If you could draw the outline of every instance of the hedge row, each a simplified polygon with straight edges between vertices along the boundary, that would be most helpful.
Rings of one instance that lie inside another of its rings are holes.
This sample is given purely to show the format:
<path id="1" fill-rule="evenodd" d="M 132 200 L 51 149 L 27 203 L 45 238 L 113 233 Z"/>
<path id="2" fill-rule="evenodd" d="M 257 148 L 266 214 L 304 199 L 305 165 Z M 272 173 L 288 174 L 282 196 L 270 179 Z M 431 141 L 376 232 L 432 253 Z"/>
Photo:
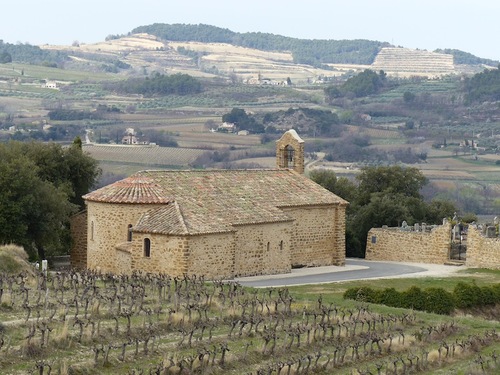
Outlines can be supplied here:
<path id="1" fill-rule="evenodd" d="M 430 288 L 423 290 L 418 287 L 414 286 L 403 292 L 399 292 L 393 288 L 388 288 L 381 290 L 375 290 L 369 287 L 359 287 L 347 289 L 344 295 L 344 299 L 349 299 L 373 303 L 382 304 L 393 307 L 407 308 L 434 313 L 443 314 L 449 314 L 456 308 L 468 308 L 480 306 L 494 305 L 500 303 L 500 283 L 489 286 L 478 287 L 475 283 L 468 284 L 460 281 L 455 287 L 452 293 L 447 291 L 442 288 Z"/>

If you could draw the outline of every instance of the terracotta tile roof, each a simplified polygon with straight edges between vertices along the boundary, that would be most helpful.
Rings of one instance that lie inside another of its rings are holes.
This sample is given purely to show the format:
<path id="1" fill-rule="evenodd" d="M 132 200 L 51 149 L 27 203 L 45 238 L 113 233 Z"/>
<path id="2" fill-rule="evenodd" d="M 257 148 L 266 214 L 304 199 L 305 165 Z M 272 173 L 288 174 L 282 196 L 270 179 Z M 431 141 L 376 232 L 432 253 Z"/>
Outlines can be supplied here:
<path id="1" fill-rule="evenodd" d="M 143 215 L 137 224 L 131 229 L 135 232 L 155 233 L 160 234 L 180 235 L 231 232 L 234 230 L 229 223 L 221 223 L 220 220 L 207 220 L 197 215 L 184 215 L 177 202 L 171 202 L 166 205 L 150 210 Z"/>
<path id="2" fill-rule="evenodd" d="M 237 225 L 289 221 L 293 220 L 280 208 L 286 207 L 336 204 L 343 205 L 348 203 L 306 177 L 291 170 L 281 169 L 257 170 L 233 170 L 147 171 L 139 172 L 131 177 L 88 194 L 84 198 L 92 201 L 116 203 L 169 203 L 162 207 L 153 209 L 144 214 L 133 230 L 142 232 L 183 235 L 188 234 L 215 233 L 233 231 L 232 225 Z M 140 188 L 131 186 L 139 182 Z"/>
<path id="3" fill-rule="evenodd" d="M 171 200 L 167 196 L 162 188 L 150 178 L 141 176 L 131 176 L 131 177 L 124 179 L 102 188 L 83 196 L 84 199 L 90 201 L 112 203 L 130 203 L 153 204 L 160 204 L 167 203 Z"/>

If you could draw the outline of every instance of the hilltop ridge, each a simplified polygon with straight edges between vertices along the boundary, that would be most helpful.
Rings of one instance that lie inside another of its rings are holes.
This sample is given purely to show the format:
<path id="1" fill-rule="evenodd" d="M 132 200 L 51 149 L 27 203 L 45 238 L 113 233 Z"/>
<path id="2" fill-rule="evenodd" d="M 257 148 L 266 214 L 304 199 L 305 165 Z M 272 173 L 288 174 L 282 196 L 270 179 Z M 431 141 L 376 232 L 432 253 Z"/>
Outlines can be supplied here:
<path id="1" fill-rule="evenodd" d="M 145 32 L 123 36 L 112 36 L 101 42 L 93 44 L 81 44 L 69 46 L 41 46 L 42 49 L 63 52 L 68 55 L 67 67 L 83 70 L 96 70 L 103 69 L 103 62 L 108 63 L 108 69 L 114 69 L 116 73 L 133 74 L 140 74 L 153 72 L 184 73 L 199 77 L 214 78 L 222 76 L 231 80 L 252 83 L 268 83 L 277 84 L 290 78 L 293 83 L 303 83 L 326 82 L 342 75 L 355 73 L 366 69 L 383 70 L 389 75 L 395 75 L 403 77 L 422 76 L 431 78 L 451 74 L 475 73 L 483 70 L 487 66 L 482 64 L 455 64 L 453 55 L 441 52 L 431 52 L 398 47 L 381 46 L 371 63 L 360 63 L 344 57 L 345 63 L 323 63 L 314 65 L 298 62 L 293 51 L 284 49 L 263 49 L 231 44 L 226 41 L 215 42 L 187 40 L 189 35 L 184 37 L 185 41 L 177 40 L 168 40 Z M 171 39 L 183 39 L 174 34 Z"/>

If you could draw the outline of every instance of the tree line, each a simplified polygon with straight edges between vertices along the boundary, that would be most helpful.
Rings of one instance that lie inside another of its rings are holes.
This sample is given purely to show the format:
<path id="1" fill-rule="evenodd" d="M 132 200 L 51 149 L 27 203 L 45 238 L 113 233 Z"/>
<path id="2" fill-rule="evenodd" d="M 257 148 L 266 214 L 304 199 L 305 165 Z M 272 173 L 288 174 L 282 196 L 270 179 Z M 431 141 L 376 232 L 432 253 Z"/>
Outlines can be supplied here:
<path id="1" fill-rule="evenodd" d="M 180 74 L 167 75 L 156 73 L 150 77 L 142 78 L 131 78 L 125 81 L 114 83 L 110 83 L 106 84 L 107 88 L 121 93 L 132 94 L 139 94 L 147 96 L 166 95 L 192 95 L 200 93 L 202 90 L 201 82 L 197 79 L 187 74 Z"/>
<path id="2" fill-rule="evenodd" d="M 0 143 L 0 244 L 14 243 L 23 246 L 32 258 L 45 259 L 48 254 L 66 253 L 70 245 L 69 222 L 70 216 L 84 207 L 83 196 L 94 186 L 100 173 L 97 161 L 82 152 L 81 141 L 78 137 L 71 146 L 63 148 L 60 144 L 26 143 L 16 142 Z"/>
<path id="3" fill-rule="evenodd" d="M 339 86 L 340 85 L 331 85 L 324 89 L 327 101 L 331 102 L 335 99 L 343 97 L 363 97 L 378 93 L 387 83 L 387 74 L 382 70 L 378 73 L 366 68 L 364 71 L 350 78 Z"/>
<path id="4" fill-rule="evenodd" d="M 39 47 L 28 44 L 17 44 L 5 43 L 0 39 L 0 63 L 17 62 L 55 67 L 59 66 L 64 61 L 70 59 L 66 53 L 58 51 L 52 51 L 44 50 Z"/>
<path id="5" fill-rule="evenodd" d="M 454 60 L 454 64 L 477 65 L 483 65 L 496 66 L 499 62 L 494 60 L 482 58 L 475 56 L 470 53 L 455 49 L 438 49 L 433 52 L 449 54 L 453 55 Z"/>
<path id="6" fill-rule="evenodd" d="M 464 89 L 466 92 L 466 102 L 471 103 L 489 101 L 500 101 L 500 63 L 497 69 L 487 69 L 480 73 L 478 73 L 471 77 L 465 79 Z"/>
<path id="7" fill-rule="evenodd" d="M 354 182 L 345 177 L 339 177 L 332 171 L 318 169 L 311 171 L 310 178 L 325 188 L 350 202 L 346 214 L 346 253 L 348 257 L 364 257 L 368 232 L 371 228 L 386 225 L 390 227 L 400 226 L 403 220 L 410 224 L 422 222 L 429 224 L 441 224 L 444 217 L 452 217 L 457 208 L 451 201 L 436 199 L 426 203 L 420 191 L 429 182 L 420 170 L 412 167 L 406 168 L 400 166 L 380 167 L 364 167 Z"/>

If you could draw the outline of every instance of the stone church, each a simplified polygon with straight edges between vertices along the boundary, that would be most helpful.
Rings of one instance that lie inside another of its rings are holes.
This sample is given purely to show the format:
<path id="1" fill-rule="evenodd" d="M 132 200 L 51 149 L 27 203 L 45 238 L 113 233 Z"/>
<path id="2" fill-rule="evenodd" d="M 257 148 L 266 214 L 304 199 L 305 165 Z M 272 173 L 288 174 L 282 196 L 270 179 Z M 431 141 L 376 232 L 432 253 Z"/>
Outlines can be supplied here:
<path id="1" fill-rule="evenodd" d="M 294 130 L 289 130 L 276 142 L 277 169 L 235 170 L 183 170 L 143 171 L 85 195 L 87 209 L 76 216 L 72 226 L 74 244 L 71 254 L 71 262 L 74 267 L 114 273 L 129 273 L 136 271 L 168 274 L 172 276 L 187 274 L 203 275 L 208 279 L 229 279 L 240 276 L 286 273 L 293 267 L 306 267 L 336 265 L 342 266 L 345 262 L 345 210 L 348 203 L 304 176 L 304 142 Z"/>

